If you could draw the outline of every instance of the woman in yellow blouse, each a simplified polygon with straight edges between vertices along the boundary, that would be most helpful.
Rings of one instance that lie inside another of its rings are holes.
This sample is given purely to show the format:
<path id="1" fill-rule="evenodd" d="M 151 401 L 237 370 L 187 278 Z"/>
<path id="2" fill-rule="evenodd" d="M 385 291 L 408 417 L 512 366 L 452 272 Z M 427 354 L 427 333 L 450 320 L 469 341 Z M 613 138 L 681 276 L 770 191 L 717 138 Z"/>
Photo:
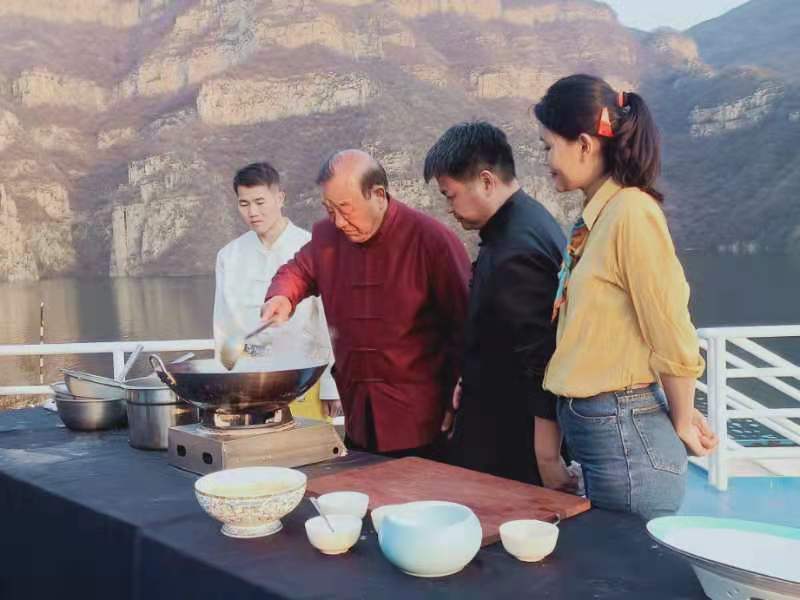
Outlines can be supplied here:
<path id="1" fill-rule="evenodd" d="M 689 288 L 677 257 L 660 204 L 664 199 L 654 186 L 660 167 L 658 133 L 644 100 L 635 93 L 616 93 L 604 80 L 586 75 L 575 75 L 557 81 L 535 107 L 553 181 L 559 192 L 582 189 L 587 199 L 581 216 L 574 226 L 562 269 L 553 317 L 558 319 L 557 346 L 546 372 L 544 387 L 558 396 L 558 418 L 572 456 L 582 465 L 588 495 L 594 506 L 632 512 L 648 518 L 677 511 L 684 495 L 688 453 L 705 456 L 717 443 L 701 414 L 693 408 L 695 383 L 704 366 L 688 311 Z"/>

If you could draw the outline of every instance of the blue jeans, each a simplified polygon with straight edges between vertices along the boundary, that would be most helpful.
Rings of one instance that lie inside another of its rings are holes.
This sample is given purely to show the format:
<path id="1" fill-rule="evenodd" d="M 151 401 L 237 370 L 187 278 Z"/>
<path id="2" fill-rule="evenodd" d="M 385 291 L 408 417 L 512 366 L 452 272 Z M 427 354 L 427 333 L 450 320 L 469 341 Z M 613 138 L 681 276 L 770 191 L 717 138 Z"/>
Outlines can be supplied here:
<path id="1" fill-rule="evenodd" d="M 581 464 L 588 496 L 594 507 L 630 512 L 647 519 L 673 513 L 680 507 L 685 491 L 687 467 L 687 454 L 684 446 L 675 432 L 669 417 L 666 399 L 660 387 L 654 384 L 648 388 L 606 393 L 583 399 L 561 397 L 558 401 L 558 419 L 572 457 Z"/>

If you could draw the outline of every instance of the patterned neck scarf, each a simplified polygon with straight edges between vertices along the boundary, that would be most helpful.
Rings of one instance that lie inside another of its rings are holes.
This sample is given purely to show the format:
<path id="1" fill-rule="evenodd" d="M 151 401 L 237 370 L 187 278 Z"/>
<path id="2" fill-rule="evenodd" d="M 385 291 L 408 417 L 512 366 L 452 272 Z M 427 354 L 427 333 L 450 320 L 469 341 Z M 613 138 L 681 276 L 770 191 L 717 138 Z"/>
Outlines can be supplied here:
<path id="1" fill-rule="evenodd" d="M 566 296 L 569 277 L 577 264 L 582 254 L 584 246 L 588 237 L 589 230 L 582 216 L 580 216 L 575 223 L 571 231 L 570 240 L 566 250 L 558 277 L 558 286 L 554 302 L 551 320 L 554 322 L 557 319 L 560 308 L 566 304 L 567 296 Z"/>

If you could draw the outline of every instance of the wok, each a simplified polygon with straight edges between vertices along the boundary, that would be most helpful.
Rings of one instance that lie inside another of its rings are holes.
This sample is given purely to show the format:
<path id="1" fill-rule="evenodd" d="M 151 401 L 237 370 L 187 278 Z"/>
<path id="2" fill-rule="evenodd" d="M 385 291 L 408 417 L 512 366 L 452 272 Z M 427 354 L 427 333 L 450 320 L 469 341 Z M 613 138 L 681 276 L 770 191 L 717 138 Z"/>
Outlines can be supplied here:
<path id="1" fill-rule="evenodd" d="M 219 410 L 230 413 L 245 412 L 254 409 L 261 411 L 278 411 L 313 387 L 328 365 L 324 364 L 268 371 L 271 365 L 267 362 L 256 359 L 240 360 L 235 369 L 229 372 L 218 360 L 208 359 L 187 361 L 167 367 L 158 355 L 149 356 L 149 361 L 160 379 L 181 398 L 202 409 Z"/>

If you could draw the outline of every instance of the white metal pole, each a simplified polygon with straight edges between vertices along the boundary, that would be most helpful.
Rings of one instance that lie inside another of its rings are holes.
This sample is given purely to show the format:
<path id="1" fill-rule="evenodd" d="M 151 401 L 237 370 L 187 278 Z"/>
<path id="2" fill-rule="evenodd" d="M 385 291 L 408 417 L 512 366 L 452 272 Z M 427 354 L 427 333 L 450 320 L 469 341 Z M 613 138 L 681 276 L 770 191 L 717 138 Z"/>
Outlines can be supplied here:
<path id="1" fill-rule="evenodd" d="M 727 364 L 727 356 L 726 337 L 720 336 L 713 340 L 715 359 L 714 380 L 713 384 L 715 392 L 714 428 L 720 442 L 716 451 L 718 456 L 717 461 L 716 488 L 724 492 L 728 488 L 728 469 L 727 461 L 728 445 L 727 422 L 727 378 L 726 374 Z"/>
<path id="2" fill-rule="evenodd" d="M 710 336 L 708 340 L 706 357 L 707 361 L 707 384 L 706 388 L 707 406 L 707 416 L 710 428 L 717 434 L 716 409 L 718 393 L 716 385 L 716 374 L 718 362 L 717 355 L 716 337 Z M 719 458 L 719 448 L 707 456 L 708 474 L 708 481 L 710 485 L 717 487 L 717 482 Z"/>
<path id="3" fill-rule="evenodd" d="M 44 316 L 45 305 L 42 300 L 40 303 L 40 345 L 44 345 L 44 329 L 45 325 Z M 44 358 L 41 353 L 39 356 L 39 384 L 42 385 L 44 384 Z"/>
<path id="4" fill-rule="evenodd" d="M 115 380 L 116 380 L 123 370 L 125 361 L 124 356 L 124 350 L 114 350 L 112 354 L 113 356 L 113 376 Z"/>

